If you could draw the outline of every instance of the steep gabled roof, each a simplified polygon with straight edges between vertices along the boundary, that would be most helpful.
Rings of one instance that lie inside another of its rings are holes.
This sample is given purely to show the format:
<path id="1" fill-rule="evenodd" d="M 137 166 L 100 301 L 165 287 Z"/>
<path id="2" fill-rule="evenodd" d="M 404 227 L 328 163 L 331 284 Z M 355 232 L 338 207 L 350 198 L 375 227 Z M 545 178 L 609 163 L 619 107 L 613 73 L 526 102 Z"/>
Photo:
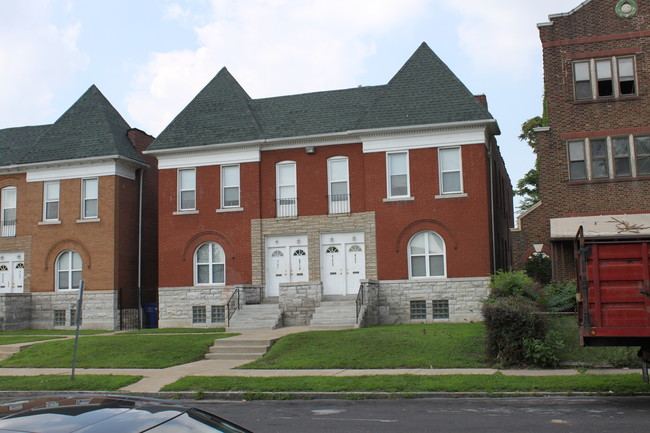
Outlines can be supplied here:
<path id="1" fill-rule="evenodd" d="M 258 124 L 249 107 L 250 98 L 225 67 L 197 94 L 197 95 L 165 129 L 151 145 L 149 149 L 163 149 L 179 147 L 192 147 L 217 143 L 228 143 L 254 140 L 261 137 L 261 132 Z"/>
<path id="2" fill-rule="evenodd" d="M 488 111 L 424 42 L 388 84 L 381 95 L 373 104 L 366 115 L 359 122 L 356 129 L 362 130 L 378 128 L 423 125 L 492 119 Z"/>
<path id="3" fill-rule="evenodd" d="M 38 126 L 32 126 L 0 129 L 0 166 L 10 166 L 18 164 L 37 142 L 39 137 L 52 125 L 40 125 Z"/>
<path id="4" fill-rule="evenodd" d="M 119 156 L 139 162 L 144 162 L 135 150 L 126 133 L 131 129 L 128 124 L 94 84 L 53 124 L 49 126 L 18 162 L 22 164 L 81 159 L 106 156 Z"/>
<path id="5" fill-rule="evenodd" d="M 293 138 L 361 130 L 408 126 L 431 125 L 453 122 L 493 120 L 490 114 L 424 42 L 387 85 L 319 92 L 252 100 L 225 68 L 194 98 L 149 147 L 150 151 L 245 142 L 267 139 Z"/>

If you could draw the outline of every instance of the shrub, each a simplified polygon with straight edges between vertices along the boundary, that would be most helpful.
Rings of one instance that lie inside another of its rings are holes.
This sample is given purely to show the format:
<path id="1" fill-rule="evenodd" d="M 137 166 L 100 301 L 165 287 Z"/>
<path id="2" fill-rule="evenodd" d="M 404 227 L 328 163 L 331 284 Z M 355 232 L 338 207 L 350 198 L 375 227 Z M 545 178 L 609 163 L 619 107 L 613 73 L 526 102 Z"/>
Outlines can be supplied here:
<path id="1" fill-rule="evenodd" d="M 524 271 L 511 271 L 507 272 L 501 270 L 491 276 L 490 287 L 490 299 L 513 297 L 521 297 L 531 301 L 536 301 L 539 295 L 536 290 L 535 283 Z"/>
<path id="2" fill-rule="evenodd" d="M 550 257 L 543 253 L 535 253 L 529 257 L 525 265 L 525 270 L 528 275 L 540 284 L 544 285 L 549 283 L 552 277 L 552 265 Z"/>
<path id="3" fill-rule="evenodd" d="M 555 281 L 545 286 L 544 290 L 545 296 L 543 304 L 547 312 L 575 312 L 577 303 L 576 298 L 576 284 L 575 280 L 568 280 L 566 281 Z"/>
<path id="4" fill-rule="evenodd" d="M 505 366 L 526 364 L 530 359 L 526 354 L 526 347 L 524 341 L 528 339 L 534 339 L 545 341 L 548 324 L 546 318 L 542 316 L 534 305 L 518 297 L 497 298 L 486 301 L 483 306 L 482 311 L 485 320 L 487 352 L 488 357 L 498 364 Z"/>
<path id="5" fill-rule="evenodd" d="M 560 334 L 555 331 L 550 331 L 543 340 L 536 338 L 527 338 L 523 340 L 524 351 L 524 355 L 527 362 L 532 365 L 543 368 L 552 367 L 556 367 L 559 363 L 559 351 L 564 347 L 564 343 Z"/>

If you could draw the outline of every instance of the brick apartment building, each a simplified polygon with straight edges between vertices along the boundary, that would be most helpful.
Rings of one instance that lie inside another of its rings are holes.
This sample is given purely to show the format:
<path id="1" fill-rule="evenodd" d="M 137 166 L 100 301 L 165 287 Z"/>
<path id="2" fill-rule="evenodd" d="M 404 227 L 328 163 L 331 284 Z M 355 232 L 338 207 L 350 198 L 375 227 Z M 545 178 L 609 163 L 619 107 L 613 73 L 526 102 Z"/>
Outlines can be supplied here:
<path id="1" fill-rule="evenodd" d="M 650 29 L 650 1 L 589 0 L 585 1 L 569 12 L 551 15 L 549 23 L 538 24 L 543 50 L 544 66 L 544 83 L 548 110 L 549 126 L 538 130 L 539 181 L 541 202 L 519 217 L 518 229 L 513 230 L 513 259 L 519 268 L 534 251 L 544 252 L 552 257 L 554 279 L 567 278 L 575 275 L 572 241 L 580 225 L 584 226 L 586 236 L 641 236 L 650 234 Z"/>
<path id="2" fill-rule="evenodd" d="M 494 136 L 500 133 L 497 123 L 488 111 L 485 97 L 473 95 L 424 43 L 386 85 L 258 99 L 252 99 L 224 67 L 152 143 L 146 153 L 159 158 L 159 280 L 160 326 L 210 326 L 227 322 L 228 302 L 236 295 L 250 304 L 263 301 L 274 306 L 280 325 L 313 324 L 312 318 L 332 299 L 352 303 L 363 294 L 363 323 L 382 323 L 480 320 L 480 300 L 486 296 L 489 276 L 494 270 L 511 266 L 509 229 L 512 225 L 512 189 Z"/>
<path id="3" fill-rule="evenodd" d="M 137 289 L 157 287 L 157 228 L 156 207 L 157 185 L 156 159 L 141 154 L 153 138 L 129 126 L 96 87 L 92 86 L 54 124 L 0 129 L 0 181 L 1 203 L 0 270 L 0 330 L 64 328 L 74 325 L 76 299 L 81 279 L 85 281 L 84 305 L 82 312 L 83 327 L 87 329 L 120 329 L 120 308 L 137 308 Z"/>

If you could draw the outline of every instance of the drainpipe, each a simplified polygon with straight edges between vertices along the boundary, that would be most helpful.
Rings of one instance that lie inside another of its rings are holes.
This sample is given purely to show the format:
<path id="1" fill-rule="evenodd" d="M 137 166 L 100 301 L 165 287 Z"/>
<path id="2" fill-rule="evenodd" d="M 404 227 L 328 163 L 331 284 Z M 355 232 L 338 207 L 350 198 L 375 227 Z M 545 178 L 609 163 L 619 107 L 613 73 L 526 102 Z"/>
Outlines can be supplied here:
<path id="1" fill-rule="evenodd" d="M 139 199 L 138 206 L 139 204 L 138 215 L 138 263 L 137 279 L 138 297 L 139 325 L 140 330 L 143 328 L 142 299 L 142 289 L 141 285 L 142 273 L 142 211 L 143 205 L 142 201 L 143 195 L 143 185 L 144 169 L 140 168 L 139 171 Z"/>
<path id="2" fill-rule="evenodd" d="M 496 267 L 496 249 L 495 240 L 496 236 L 495 231 L 494 199 L 494 190 L 493 155 L 494 139 L 493 136 L 490 140 L 489 153 L 489 162 L 490 192 L 490 206 L 491 228 L 491 236 L 492 268 L 492 273 L 495 274 L 497 270 Z"/>

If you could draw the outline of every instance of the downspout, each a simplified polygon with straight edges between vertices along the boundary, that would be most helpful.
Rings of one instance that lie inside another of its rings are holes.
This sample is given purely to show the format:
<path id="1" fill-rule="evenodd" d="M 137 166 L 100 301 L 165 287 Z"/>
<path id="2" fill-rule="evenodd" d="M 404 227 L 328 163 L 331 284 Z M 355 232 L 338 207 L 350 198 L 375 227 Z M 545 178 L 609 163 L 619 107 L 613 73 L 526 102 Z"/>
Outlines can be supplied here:
<path id="1" fill-rule="evenodd" d="M 493 151 L 494 141 L 493 136 L 490 140 L 489 153 L 489 165 L 490 187 L 490 206 L 491 228 L 491 251 L 492 273 L 495 274 L 497 270 L 496 269 L 496 263 L 495 226 L 494 203 L 494 189 L 493 156 Z"/>
<path id="2" fill-rule="evenodd" d="M 143 196 L 143 185 L 144 169 L 140 168 L 139 184 L 138 221 L 138 263 L 137 278 L 138 298 L 139 324 L 139 328 L 142 329 L 143 327 L 142 300 L 142 289 L 141 285 L 142 273 L 142 210 L 143 206 L 142 202 Z"/>

